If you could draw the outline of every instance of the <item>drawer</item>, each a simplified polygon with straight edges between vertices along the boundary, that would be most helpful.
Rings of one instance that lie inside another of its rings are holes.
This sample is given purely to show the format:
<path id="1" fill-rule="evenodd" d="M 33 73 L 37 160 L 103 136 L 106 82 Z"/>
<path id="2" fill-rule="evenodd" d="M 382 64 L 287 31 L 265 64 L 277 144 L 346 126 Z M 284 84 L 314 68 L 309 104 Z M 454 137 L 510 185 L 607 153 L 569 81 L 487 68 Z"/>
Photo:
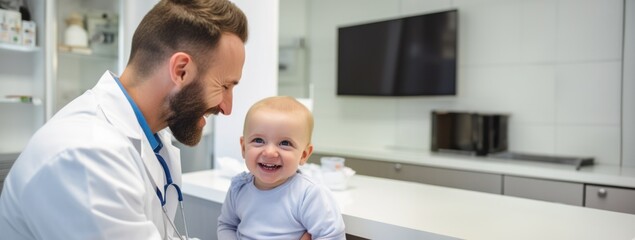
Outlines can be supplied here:
<path id="1" fill-rule="evenodd" d="M 579 206 L 583 206 L 584 186 L 582 183 L 576 183 L 539 179 L 511 176 L 504 176 L 503 189 L 503 194 L 505 195 L 553 202 L 562 203 Z"/>
<path id="2" fill-rule="evenodd" d="M 492 174 L 458 170 L 441 168 L 418 166 L 420 165 L 404 165 L 398 173 L 401 180 L 413 181 L 422 183 L 454 188 L 476 191 L 489 193 L 500 194 L 502 193 L 502 176 L 499 174 Z"/>
<path id="3" fill-rule="evenodd" d="M 361 159 L 346 157 L 345 166 L 352 168 L 357 174 L 385 178 L 436 185 L 482 192 L 501 194 L 502 184 L 502 176 L 498 174 L 491 174 L 440 168 L 428 167 L 417 165 Z M 319 158 L 324 155 L 314 155 L 309 162 L 319 163 Z"/>
<path id="4" fill-rule="evenodd" d="M 608 210 L 633 214 L 635 214 L 635 189 L 622 188 L 593 185 L 585 185 L 585 207 Z"/>

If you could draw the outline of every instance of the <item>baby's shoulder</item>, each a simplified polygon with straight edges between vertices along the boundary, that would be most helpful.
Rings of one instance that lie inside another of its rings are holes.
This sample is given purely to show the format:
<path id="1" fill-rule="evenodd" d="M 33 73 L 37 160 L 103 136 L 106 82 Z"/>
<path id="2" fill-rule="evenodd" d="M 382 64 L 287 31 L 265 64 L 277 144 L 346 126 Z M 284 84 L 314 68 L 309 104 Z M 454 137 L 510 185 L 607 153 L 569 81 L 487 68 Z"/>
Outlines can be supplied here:
<path id="1" fill-rule="evenodd" d="M 309 175 L 298 172 L 296 175 L 296 179 L 295 183 L 302 188 L 307 190 L 309 192 L 318 191 L 316 192 L 328 191 L 325 185 L 320 181 L 316 179 Z"/>
<path id="2" fill-rule="evenodd" d="M 243 172 L 231 178 L 231 182 L 229 190 L 233 192 L 235 192 L 239 190 L 244 186 L 249 183 L 253 181 L 253 176 L 251 173 L 247 172 Z"/>

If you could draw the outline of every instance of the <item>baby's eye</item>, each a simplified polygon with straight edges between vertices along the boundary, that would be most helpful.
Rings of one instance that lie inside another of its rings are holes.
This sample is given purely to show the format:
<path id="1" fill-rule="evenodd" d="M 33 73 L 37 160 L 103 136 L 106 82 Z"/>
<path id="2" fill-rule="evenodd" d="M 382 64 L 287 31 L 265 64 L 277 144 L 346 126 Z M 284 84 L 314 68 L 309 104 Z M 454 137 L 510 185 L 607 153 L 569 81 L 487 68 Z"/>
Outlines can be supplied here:
<path id="1" fill-rule="evenodd" d="M 292 143 L 286 140 L 285 140 L 281 142 L 280 145 L 285 146 L 292 146 Z"/>
<path id="2" fill-rule="evenodd" d="M 264 140 L 261 138 L 255 138 L 251 141 L 254 143 L 258 143 L 260 144 L 264 143 Z"/>

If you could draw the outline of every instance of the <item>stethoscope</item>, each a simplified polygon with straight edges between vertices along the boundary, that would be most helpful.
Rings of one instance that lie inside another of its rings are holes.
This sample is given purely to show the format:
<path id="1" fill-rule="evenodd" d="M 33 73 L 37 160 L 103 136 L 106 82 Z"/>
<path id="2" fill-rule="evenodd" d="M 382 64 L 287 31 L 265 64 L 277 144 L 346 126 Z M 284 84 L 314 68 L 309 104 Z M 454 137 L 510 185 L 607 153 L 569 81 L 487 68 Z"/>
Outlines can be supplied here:
<path id="1" fill-rule="evenodd" d="M 183 203 L 183 196 L 180 188 L 177 184 L 173 182 L 168 165 L 161 155 L 160 156 L 159 152 L 163 145 L 160 140 L 157 134 L 154 134 L 154 139 L 159 143 L 153 150 L 157 159 L 161 165 L 165 175 L 166 179 L 166 183 L 163 189 L 164 189 L 163 194 L 161 192 L 154 182 L 152 181 L 156 191 L 156 193 L 161 203 L 162 210 L 164 215 L 181 240 L 182 236 L 177 229 L 175 225 L 173 220 L 171 220 L 168 214 L 165 206 L 167 201 L 167 191 L 170 186 L 173 186 L 177 193 L 179 204 L 180 211 L 182 216 L 184 228 L 185 228 L 186 239 L 189 239 L 189 235 L 184 212 Z M 164 226 L 164 235 L 167 240 L 167 228 L 168 227 Z"/>
<path id="2" fill-rule="evenodd" d="M 182 236 L 177 229 L 173 220 L 168 216 L 167 209 L 165 206 L 167 202 L 167 191 L 170 186 L 173 186 L 177 193 L 180 209 L 185 230 L 185 234 L 186 239 L 189 239 L 189 235 L 184 212 L 183 203 L 183 196 L 180 188 L 177 184 L 173 182 L 169 168 L 166 162 L 159 153 L 163 145 L 158 135 L 152 133 L 142 113 L 136 104 L 129 95 L 117 77 L 111 73 L 113 77 L 126 97 L 134 111 L 136 117 L 145 135 L 149 142 L 158 161 L 161 165 L 166 179 L 166 183 L 163 187 L 163 195 L 157 185 L 151 177 L 150 178 L 160 202 L 163 214 L 181 240 Z M 167 239 L 167 228 L 164 221 L 164 239 Z M 146 166 L 146 172 L 150 177 L 151 175 Z"/>

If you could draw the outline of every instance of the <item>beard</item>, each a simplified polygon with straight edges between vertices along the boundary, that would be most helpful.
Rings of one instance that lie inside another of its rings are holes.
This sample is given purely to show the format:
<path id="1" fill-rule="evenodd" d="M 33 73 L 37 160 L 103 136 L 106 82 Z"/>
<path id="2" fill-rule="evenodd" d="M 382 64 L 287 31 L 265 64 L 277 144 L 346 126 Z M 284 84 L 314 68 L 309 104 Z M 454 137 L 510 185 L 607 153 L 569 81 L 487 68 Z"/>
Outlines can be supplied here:
<path id="1" fill-rule="evenodd" d="M 196 79 L 185 87 L 169 99 L 169 107 L 171 114 L 167 119 L 168 125 L 174 137 L 180 142 L 189 146 L 194 146 L 200 142 L 202 135 L 202 128 L 197 125 L 201 117 L 208 113 L 214 114 L 218 114 L 218 107 L 208 109 L 205 103 L 203 93 L 203 87 L 200 79 Z"/>

